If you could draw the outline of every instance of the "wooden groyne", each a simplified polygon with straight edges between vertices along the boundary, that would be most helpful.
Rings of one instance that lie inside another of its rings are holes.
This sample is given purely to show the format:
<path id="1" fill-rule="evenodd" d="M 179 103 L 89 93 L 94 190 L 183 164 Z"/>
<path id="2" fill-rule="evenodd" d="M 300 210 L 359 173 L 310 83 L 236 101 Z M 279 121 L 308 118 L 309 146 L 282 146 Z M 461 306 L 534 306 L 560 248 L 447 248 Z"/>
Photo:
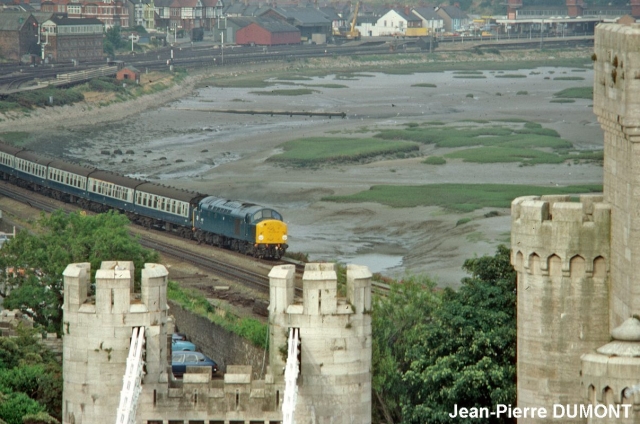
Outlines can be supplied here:
<path id="1" fill-rule="evenodd" d="M 330 120 L 333 117 L 339 117 L 344 119 L 346 116 L 346 112 L 325 112 L 303 111 L 266 110 L 251 110 L 229 109 L 207 108 L 208 109 L 196 108 L 177 108 L 177 110 L 182 110 L 202 112 L 225 113 L 259 115 L 268 115 L 272 116 L 276 115 L 301 116 L 306 116 L 311 117 L 316 116 L 329 117 Z"/>

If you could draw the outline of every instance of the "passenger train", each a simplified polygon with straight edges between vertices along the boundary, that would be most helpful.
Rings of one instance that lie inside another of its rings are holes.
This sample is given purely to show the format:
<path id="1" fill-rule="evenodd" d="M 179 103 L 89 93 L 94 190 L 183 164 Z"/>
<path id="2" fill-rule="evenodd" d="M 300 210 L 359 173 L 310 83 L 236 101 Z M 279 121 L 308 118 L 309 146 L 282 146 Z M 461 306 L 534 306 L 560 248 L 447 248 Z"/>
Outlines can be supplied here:
<path id="1" fill-rule="evenodd" d="M 83 208 L 97 212 L 103 212 L 113 209 L 123 212 L 134 223 L 175 233 L 185 238 L 230 249 L 259 258 L 279 259 L 287 250 L 287 226 L 278 212 L 270 208 L 179 189 L 128 177 L 91 167 L 86 167 L 41 155 L 27 149 L 12 146 L 0 142 L 0 178 L 17 185 L 65 202 L 78 204 Z"/>

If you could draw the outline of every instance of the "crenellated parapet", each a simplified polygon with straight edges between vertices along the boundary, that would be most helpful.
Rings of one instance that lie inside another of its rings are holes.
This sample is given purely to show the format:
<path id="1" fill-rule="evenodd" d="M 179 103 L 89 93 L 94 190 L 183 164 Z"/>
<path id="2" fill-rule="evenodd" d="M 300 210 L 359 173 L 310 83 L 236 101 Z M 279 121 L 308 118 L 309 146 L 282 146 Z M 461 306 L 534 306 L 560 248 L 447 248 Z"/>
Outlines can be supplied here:
<path id="1" fill-rule="evenodd" d="M 372 343 L 371 320 L 371 274 L 368 268 L 352 265 L 347 266 L 346 296 L 340 296 L 335 265 L 331 263 L 306 264 L 302 282 L 302 299 L 295 299 L 291 288 L 295 286 L 295 271 L 290 265 L 274 267 L 270 274 L 271 284 L 270 323 L 270 365 L 274 371 L 283 369 L 285 359 L 283 354 L 289 329 L 298 328 L 300 336 L 300 369 L 298 393 L 298 405 L 295 412 L 296 422 L 340 423 L 355 422 L 364 423 L 371 422 L 371 349 Z"/>
<path id="2" fill-rule="evenodd" d="M 182 379 L 175 379 L 170 368 L 169 338 L 173 328 L 167 305 L 167 269 L 160 264 L 144 264 L 140 292 L 134 290 L 134 267 L 132 262 L 103 262 L 95 277 L 95 294 L 91 294 L 91 270 L 89 264 L 70 264 L 64 272 L 64 330 L 63 363 L 64 375 L 63 424 L 77 424 L 115 421 L 133 327 L 144 327 L 145 343 L 143 356 L 145 374 L 137 405 L 136 423 L 202 422 L 256 422 L 273 423 L 282 421 L 282 402 L 284 395 L 280 343 L 286 343 L 287 330 L 292 327 L 300 328 L 301 344 L 299 387 L 296 414 L 298 422 L 371 423 L 371 274 L 367 268 L 351 265 L 347 269 L 346 296 L 339 296 L 336 272 L 333 264 L 309 264 L 303 276 L 303 299 L 295 299 L 295 268 L 291 266 L 275 267 L 271 272 L 270 335 L 270 358 L 275 358 L 276 366 L 266 364 L 265 380 L 254 380 L 251 365 L 227 365 L 224 375 L 212 375 L 210 367 L 188 367 Z"/>
<path id="3" fill-rule="evenodd" d="M 559 258 L 560 268 L 556 270 L 552 267 L 551 272 L 559 272 L 566 277 L 582 273 L 588 278 L 606 270 L 597 268 L 599 259 L 606 261 L 609 256 L 609 245 L 611 218 L 611 207 L 602 201 L 602 195 L 582 195 L 579 202 L 571 202 L 569 196 L 530 196 L 517 198 L 512 203 L 512 224 L 511 228 L 512 262 L 518 272 L 548 276 L 550 272 L 551 257 Z M 577 269 L 577 258 L 581 259 L 581 267 Z"/>
<path id="4" fill-rule="evenodd" d="M 601 195 L 581 195 L 579 201 L 571 201 L 570 196 L 533 196 L 517 198 L 512 203 L 511 261 L 517 271 L 518 357 L 518 407 L 545 407 L 550 411 L 556 403 L 580 403 L 579 358 L 585 352 L 595 348 L 608 340 L 608 279 L 611 208 L 603 200 Z M 569 420 L 564 422 L 582 422 Z"/>
<path id="5" fill-rule="evenodd" d="M 142 272 L 141 293 L 134 292 L 134 264 L 128 261 L 103 262 L 95 275 L 95 295 L 91 295 L 90 285 L 91 271 L 89 263 L 71 264 L 64 271 L 63 363 L 65 400 L 62 421 L 75 424 L 101 422 L 105 417 L 115 417 L 119 399 L 120 393 L 133 327 L 144 327 L 146 338 L 146 372 L 144 383 L 151 387 L 168 381 L 167 360 L 168 355 L 166 286 L 168 273 L 164 266 L 156 264 L 146 264 Z"/>

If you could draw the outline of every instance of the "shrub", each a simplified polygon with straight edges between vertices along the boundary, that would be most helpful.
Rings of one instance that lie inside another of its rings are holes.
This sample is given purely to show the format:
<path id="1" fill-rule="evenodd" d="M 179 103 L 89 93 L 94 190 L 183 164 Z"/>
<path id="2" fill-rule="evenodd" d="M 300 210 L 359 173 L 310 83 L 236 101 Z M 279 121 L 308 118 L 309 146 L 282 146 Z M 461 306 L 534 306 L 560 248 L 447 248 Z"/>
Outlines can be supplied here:
<path id="1" fill-rule="evenodd" d="M 116 80 L 112 78 L 99 78 L 90 80 L 88 84 L 89 88 L 93 91 L 104 92 L 122 92 L 126 91 L 124 87 Z"/>
<path id="2" fill-rule="evenodd" d="M 84 96 L 78 89 L 62 89 L 48 88 L 46 89 L 26 91 L 9 95 L 7 98 L 8 101 L 17 103 L 21 106 L 30 109 L 37 107 L 55 106 L 70 105 L 84 100 Z"/>
<path id="3" fill-rule="evenodd" d="M 519 91 L 515 94 L 518 95 L 528 95 L 528 91 Z"/>
<path id="4" fill-rule="evenodd" d="M 429 156 L 429 157 L 425 159 L 422 163 L 428 164 L 431 165 L 441 165 L 446 164 L 446 160 L 442 157 L 438 156 Z"/>
<path id="5" fill-rule="evenodd" d="M 461 218 L 463 219 L 459 219 L 456 223 L 456 227 L 467 223 L 471 221 L 471 218 Z"/>

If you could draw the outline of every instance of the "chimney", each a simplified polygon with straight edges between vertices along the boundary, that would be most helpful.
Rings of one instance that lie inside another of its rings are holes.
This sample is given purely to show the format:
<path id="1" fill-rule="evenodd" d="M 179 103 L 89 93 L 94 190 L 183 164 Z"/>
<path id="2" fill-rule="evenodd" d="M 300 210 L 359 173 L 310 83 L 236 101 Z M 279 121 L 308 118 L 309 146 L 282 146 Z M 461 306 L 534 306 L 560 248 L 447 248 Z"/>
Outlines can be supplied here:
<path id="1" fill-rule="evenodd" d="M 584 5 L 584 1 L 582 0 L 566 0 L 566 4 L 569 16 L 572 17 L 582 16 L 583 15 Z"/>
<path id="2" fill-rule="evenodd" d="M 407 4 L 404 8 L 404 12 L 406 16 L 410 16 L 411 12 L 410 8 Z"/>
<path id="3" fill-rule="evenodd" d="M 631 15 L 636 18 L 640 18 L 640 0 L 632 0 L 630 1 L 631 9 Z"/>
<path id="4" fill-rule="evenodd" d="M 507 0 L 507 18 L 510 19 L 516 19 L 517 17 L 517 10 L 518 8 L 522 7 L 523 3 L 522 0 Z"/>

